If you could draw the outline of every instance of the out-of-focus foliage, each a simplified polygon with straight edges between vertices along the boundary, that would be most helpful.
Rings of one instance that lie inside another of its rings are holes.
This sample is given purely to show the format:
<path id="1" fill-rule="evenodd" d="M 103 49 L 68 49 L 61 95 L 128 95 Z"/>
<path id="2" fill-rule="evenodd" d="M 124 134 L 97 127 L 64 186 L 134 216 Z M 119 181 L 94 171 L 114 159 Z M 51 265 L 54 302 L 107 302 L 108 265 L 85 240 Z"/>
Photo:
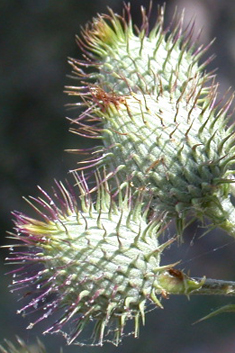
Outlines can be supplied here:
<path id="1" fill-rule="evenodd" d="M 42 342 L 38 339 L 37 338 L 37 343 L 31 345 L 27 345 L 21 338 L 17 337 L 16 338 L 17 343 L 14 342 L 14 343 L 10 341 L 5 339 L 4 341 L 4 345 L 0 345 L 0 352 L 3 353 L 46 353 L 45 347 L 44 346 Z"/>

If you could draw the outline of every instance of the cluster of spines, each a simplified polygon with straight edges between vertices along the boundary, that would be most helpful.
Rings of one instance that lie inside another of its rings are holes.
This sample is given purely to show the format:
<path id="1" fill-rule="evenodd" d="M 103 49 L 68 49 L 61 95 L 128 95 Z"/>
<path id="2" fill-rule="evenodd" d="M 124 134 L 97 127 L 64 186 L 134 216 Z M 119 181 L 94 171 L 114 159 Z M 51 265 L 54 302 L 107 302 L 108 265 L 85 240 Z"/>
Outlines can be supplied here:
<path id="1" fill-rule="evenodd" d="M 192 79 L 196 82 L 192 86 L 196 91 L 196 88 L 201 88 L 198 94 L 202 96 L 208 94 L 208 89 L 204 84 L 212 78 L 212 73 L 202 75 L 202 69 L 212 60 L 212 56 L 198 67 L 198 61 L 208 48 L 201 47 L 193 52 L 193 48 L 194 44 L 190 44 L 193 29 L 193 25 L 182 33 L 183 20 L 183 16 L 167 38 L 167 30 L 163 31 L 163 23 L 164 9 L 160 7 L 156 23 L 153 29 L 149 33 L 149 17 L 143 10 L 143 23 L 140 29 L 136 29 L 137 36 L 133 33 L 130 11 L 130 7 L 126 7 L 126 12 L 122 17 L 115 14 L 110 9 L 110 15 L 103 15 L 94 20 L 90 26 L 87 26 L 83 32 L 83 40 L 79 37 L 77 41 L 81 49 L 84 53 L 85 61 L 70 58 L 69 62 L 72 66 L 76 77 L 89 80 L 83 86 L 77 87 L 68 87 L 70 94 L 81 96 L 89 94 L 93 81 L 100 83 L 101 87 L 105 89 L 106 93 L 115 93 L 117 96 L 122 95 L 140 92 L 147 94 L 173 94 L 174 98 L 177 89 L 184 91 Z M 120 48 L 123 44 L 127 53 L 127 58 L 131 62 L 135 70 L 131 76 L 129 65 L 124 69 L 122 65 L 125 65 L 117 59 L 118 66 L 116 71 L 113 66 L 115 60 L 112 45 L 116 43 Z M 151 44 L 152 56 L 147 59 L 143 68 L 139 67 L 137 63 L 139 58 L 132 58 L 132 54 L 129 42 L 136 39 L 140 46 L 139 57 L 146 51 L 146 45 Z M 156 58 L 160 47 L 164 47 L 166 58 Z M 159 74 L 150 66 L 153 60 L 155 62 L 159 61 Z M 190 55 L 190 65 L 185 68 L 182 62 L 184 57 Z M 185 80 L 184 84 L 177 85 L 177 74 L 182 74 Z M 84 72 L 83 67 L 91 67 L 98 70 L 97 72 L 89 73 Z M 171 65 L 173 60 L 175 63 L 170 76 L 167 72 L 167 64 Z M 180 55 L 172 60 L 171 56 L 174 49 L 177 49 Z M 107 64 L 107 58 L 110 55 L 113 64 Z M 146 71 L 153 82 L 146 81 Z M 108 79 L 104 80 L 106 75 L 108 75 Z M 150 43 L 153 39 L 156 43 Z M 133 81 L 129 78 L 133 76 Z"/>

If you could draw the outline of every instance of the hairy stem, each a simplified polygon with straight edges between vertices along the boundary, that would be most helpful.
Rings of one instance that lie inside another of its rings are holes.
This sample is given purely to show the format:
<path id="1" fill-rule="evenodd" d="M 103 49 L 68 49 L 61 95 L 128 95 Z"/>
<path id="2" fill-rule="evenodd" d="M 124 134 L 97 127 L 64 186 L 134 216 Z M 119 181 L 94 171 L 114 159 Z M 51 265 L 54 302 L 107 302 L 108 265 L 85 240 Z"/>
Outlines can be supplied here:
<path id="1" fill-rule="evenodd" d="M 213 279 L 206 279 L 200 288 L 193 292 L 192 294 L 205 295 L 218 295 L 231 296 L 235 296 L 235 281 L 228 281 Z M 202 278 L 194 278 L 196 281 L 200 282 L 204 279 Z"/>
<path id="2" fill-rule="evenodd" d="M 167 294 L 174 295 L 180 295 L 184 294 L 188 296 L 191 295 L 214 295 L 235 296 L 235 281 L 226 281 L 214 279 L 206 279 L 206 277 L 189 277 L 184 273 L 179 270 L 174 268 L 170 268 L 170 269 L 159 275 L 159 283 L 162 289 L 166 291 Z"/>

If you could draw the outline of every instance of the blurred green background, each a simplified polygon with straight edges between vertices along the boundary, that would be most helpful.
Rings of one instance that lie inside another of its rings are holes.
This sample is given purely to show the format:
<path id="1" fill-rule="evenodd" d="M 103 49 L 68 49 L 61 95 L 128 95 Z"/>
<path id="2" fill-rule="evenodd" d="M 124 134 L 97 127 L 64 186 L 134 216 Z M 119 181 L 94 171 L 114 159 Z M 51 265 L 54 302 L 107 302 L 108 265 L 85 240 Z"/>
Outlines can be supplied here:
<path id="1" fill-rule="evenodd" d="M 11 230 L 12 225 L 10 212 L 15 209 L 27 212 L 28 207 L 22 199 L 22 195 L 37 195 L 36 184 L 49 191 L 54 178 L 64 180 L 67 176 L 68 171 L 76 167 L 77 157 L 63 151 L 67 148 L 83 148 L 85 143 L 90 143 L 68 132 L 69 124 L 65 117 L 71 113 L 63 106 L 71 100 L 63 92 L 64 86 L 73 83 L 68 77 L 70 73 L 67 57 L 81 58 L 81 53 L 75 43 L 74 36 L 80 32 L 80 27 L 98 13 L 106 12 L 109 5 L 115 12 L 121 13 L 123 0 L 0 0 L 0 82 L 0 199 L 1 244 L 5 244 L 6 230 Z M 147 315 L 146 327 L 142 327 L 138 341 L 131 337 L 124 339 L 123 344 L 117 348 L 107 344 L 101 348 L 63 347 L 65 353 L 79 352 L 84 353 L 96 352 L 113 353 L 148 353 L 152 352 L 177 353 L 235 353 L 235 314 L 226 314 L 196 325 L 191 324 L 214 309 L 227 303 L 235 303 L 235 299 L 218 297 L 192 297 L 189 302 L 186 297 L 172 297 L 164 302 L 165 309 L 153 311 Z M 216 58 L 209 66 L 208 71 L 218 67 L 219 100 L 230 86 L 235 87 L 235 0 L 166 0 L 166 24 L 170 19 L 177 5 L 180 14 L 185 7 L 185 24 L 194 16 L 196 33 L 203 28 L 199 43 L 208 44 L 214 37 L 218 38 L 206 56 L 216 53 Z M 187 229 L 182 247 L 175 245 L 163 257 L 164 264 L 182 259 L 181 268 L 195 276 L 204 276 L 221 279 L 235 280 L 235 247 L 234 240 L 217 230 L 202 237 L 203 229 L 197 224 Z M 3 274 L 11 269 L 4 266 L 4 258 L 8 253 L 2 249 L 0 256 L 0 343 L 5 338 L 13 341 L 16 334 L 28 342 L 33 342 L 45 326 L 39 325 L 29 332 L 25 330 L 31 318 L 23 318 L 14 313 L 21 307 L 20 297 L 16 294 L 9 294 L 7 287 L 10 283 L 11 278 Z M 47 348 L 48 353 L 57 353 L 64 342 L 60 336 L 41 337 Z M 134 23 L 141 24 L 140 5 L 148 6 L 149 1 L 141 0 L 131 0 Z M 152 22 L 158 5 L 162 1 L 153 1 L 153 9 Z"/>

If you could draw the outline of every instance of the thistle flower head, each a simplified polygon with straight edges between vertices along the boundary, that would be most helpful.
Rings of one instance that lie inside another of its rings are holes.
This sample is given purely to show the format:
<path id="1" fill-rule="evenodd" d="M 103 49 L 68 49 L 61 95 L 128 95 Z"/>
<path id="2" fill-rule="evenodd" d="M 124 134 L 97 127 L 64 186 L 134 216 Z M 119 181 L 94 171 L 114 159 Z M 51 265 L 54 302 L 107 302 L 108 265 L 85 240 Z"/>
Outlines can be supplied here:
<path id="1" fill-rule="evenodd" d="M 192 27 L 183 33 L 182 26 L 183 18 L 175 25 L 170 34 L 163 29 L 164 8 L 160 8 L 157 20 L 153 29 L 149 31 L 149 17 L 142 8 L 143 22 L 139 30 L 133 29 L 129 6 L 126 6 L 124 17 L 119 16 L 110 11 L 109 15 L 98 16 L 83 32 L 83 39 L 78 39 L 78 43 L 85 53 L 86 61 L 70 60 L 75 73 L 83 82 L 80 86 L 68 88 L 68 94 L 81 97 L 80 105 L 85 105 L 85 111 L 76 119 L 72 121 L 75 127 L 71 130 L 82 136 L 101 139 L 104 145 L 94 148 L 92 159 L 84 160 L 80 170 L 105 164 L 109 168 L 110 176 L 117 174 L 123 183 L 131 181 L 135 188 L 145 190 L 148 196 L 149 191 L 154 195 L 152 205 L 156 211 L 164 213 L 177 220 L 178 231 L 182 232 L 185 220 L 188 214 L 198 218 L 209 217 L 214 225 L 218 225 L 226 229 L 227 225 L 226 221 L 230 213 L 227 206 L 230 183 L 234 181 L 231 175 L 235 149 L 233 141 L 234 133 L 231 127 L 227 127 L 227 112 L 231 103 L 231 99 L 219 110 L 216 103 L 217 87 L 212 74 L 202 71 L 210 59 L 199 65 L 199 59 L 207 48 L 195 49 L 195 43 L 191 44 Z M 94 68 L 92 73 L 83 72 L 87 66 Z"/>
<path id="2" fill-rule="evenodd" d="M 90 325 L 92 331 L 90 343 L 101 345 L 105 339 L 117 345 L 123 336 L 126 320 L 134 319 L 134 335 L 138 336 L 140 320 L 144 323 L 147 302 L 162 307 L 158 294 L 167 295 L 169 286 L 171 293 L 177 292 L 188 294 L 202 284 L 185 278 L 177 283 L 169 271 L 173 265 L 160 266 L 160 259 L 163 249 L 170 244 L 172 239 L 159 245 L 158 236 L 164 231 L 163 222 L 159 219 L 147 222 L 148 207 L 143 208 L 141 196 L 134 203 L 128 187 L 117 195 L 118 201 L 112 194 L 108 183 L 97 179 L 98 196 L 94 204 L 85 180 L 76 176 L 80 191 L 81 206 L 79 208 L 73 193 L 58 182 L 52 198 L 42 190 L 43 196 L 33 200 L 32 206 L 43 220 L 33 219 L 21 213 L 15 213 L 15 224 L 16 234 L 12 237 L 19 242 L 11 248 L 11 255 L 7 260 L 11 263 L 20 264 L 20 268 L 13 271 L 12 291 L 23 289 L 26 298 L 33 297 L 18 313 L 34 313 L 38 315 L 37 319 L 27 327 L 31 328 L 37 323 L 49 316 L 55 317 L 55 321 L 44 333 L 62 332 L 69 344 L 76 341 L 83 342 L 83 330 Z"/>

